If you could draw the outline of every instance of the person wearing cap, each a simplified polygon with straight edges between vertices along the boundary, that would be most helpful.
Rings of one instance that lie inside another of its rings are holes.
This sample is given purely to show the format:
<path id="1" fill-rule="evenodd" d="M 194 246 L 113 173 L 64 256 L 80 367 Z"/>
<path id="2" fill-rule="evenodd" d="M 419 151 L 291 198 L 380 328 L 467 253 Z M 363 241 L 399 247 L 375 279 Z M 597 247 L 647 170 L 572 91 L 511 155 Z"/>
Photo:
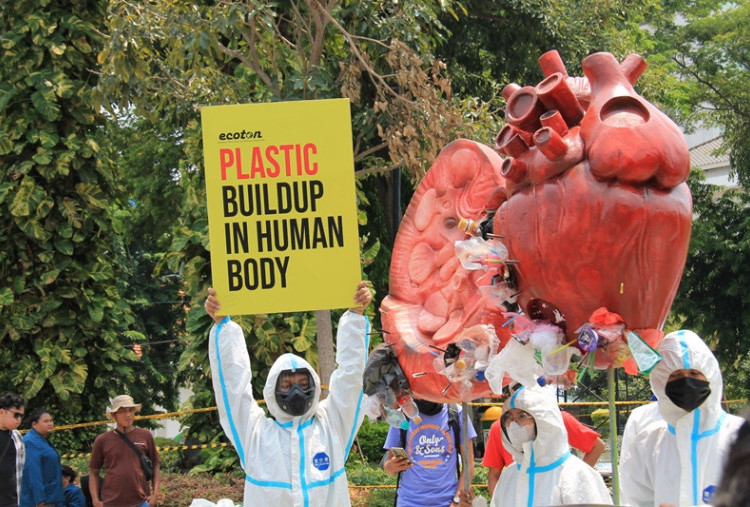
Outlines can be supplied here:
<path id="1" fill-rule="evenodd" d="M 95 439 L 89 463 L 89 487 L 94 507 L 147 507 L 156 505 L 160 486 L 159 455 L 152 434 L 147 430 L 133 426 L 136 411 L 140 411 L 142 405 L 134 402 L 130 395 L 119 395 L 111 400 L 111 407 L 106 410 L 106 415 L 116 422 L 116 429 L 101 434 Z M 152 488 L 146 478 L 140 455 L 148 457 L 153 465 Z M 99 472 L 103 467 L 106 471 L 106 478 L 100 490 L 100 479 Z M 125 439 L 129 440 L 139 451 L 139 456 Z"/>
<path id="2" fill-rule="evenodd" d="M 651 389 L 657 398 L 658 410 L 663 422 L 652 422 L 622 447 L 619 463 L 621 499 L 623 504 L 637 507 L 667 504 L 686 506 L 710 504 L 720 481 L 722 468 L 730 449 L 743 422 L 742 418 L 728 414 L 721 407 L 723 383 L 719 365 L 712 352 L 699 336 L 687 329 L 667 334 L 659 345 L 658 350 L 663 359 L 650 372 Z"/>
<path id="3" fill-rule="evenodd" d="M 20 425 L 24 415 L 24 401 L 18 394 L 6 393 L 0 396 L 0 507 L 17 507 L 21 494 L 21 487 L 25 457 L 25 448 L 23 438 L 17 429 Z"/>
<path id="4" fill-rule="evenodd" d="M 500 477 L 492 496 L 492 506 L 521 507 L 541 505 L 598 504 L 612 505 L 612 501 L 602 478 L 596 471 L 571 453 L 562 416 L 554 396 L 551 392 L 538 386 L 518 388 L 507 401 L 501 419 L 501 437 L 505 448 L 512 454 L 515 464 L 507 467 Z"/>
<path id="5" fill-rule="evenodd" d="M 273 418 L 268 417 L 253 397 L 251 362 L 242 328 L 228 317 L 221 316 L 219 299 L 212 288 L 203 308 L 216 321 L 209 334 L 209 355 L 214 389 L 222 427 L 235 448 L 245 473 L 244 505 L 295 506 L 349 506 L 350 500 L 344 465 L 355 436 L 362 421 L 362 382 L 369 342 L 369 319 L 362 314 L 372 298 L 365 282 L 360 282 L 354 297 L 355 306 L 340 318 L 337 334 L 336 360 L 338 367 L 331 375 L 328 397 L 320 402 L 321 385 L 319 377 L 314 368 L 301 357 L 289 353 L 281 355 L 271 366 L 263 391 L 266 405 Z"/>

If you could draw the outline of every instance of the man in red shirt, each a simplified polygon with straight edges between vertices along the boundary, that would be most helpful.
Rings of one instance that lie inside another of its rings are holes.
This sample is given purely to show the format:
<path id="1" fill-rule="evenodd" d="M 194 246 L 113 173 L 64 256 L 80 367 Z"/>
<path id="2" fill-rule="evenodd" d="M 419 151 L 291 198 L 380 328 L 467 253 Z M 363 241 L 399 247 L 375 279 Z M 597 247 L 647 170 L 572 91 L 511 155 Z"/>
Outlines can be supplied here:
<path id="1" fill-rule="evenodd" d="M 561 410 L 564 424 L 568 434 L 568 441 L 570 445 L 584 453 L 582 460 L 589 465 L 593 467 L 605 449 L 605 445 L 597 432 L 580 422 L 573 415 Z M 488 475 L 488 488 L 491 496 L 494 491 L 503 469 L 511 463 L 513 459 L 509 452 L 505 449 L 502 442 L 500 420 L 496 420 L 491 426 L 489 433 L 482 464 L 489 468 Z M 511 389 L 511 393 L 516 389 Z"/>

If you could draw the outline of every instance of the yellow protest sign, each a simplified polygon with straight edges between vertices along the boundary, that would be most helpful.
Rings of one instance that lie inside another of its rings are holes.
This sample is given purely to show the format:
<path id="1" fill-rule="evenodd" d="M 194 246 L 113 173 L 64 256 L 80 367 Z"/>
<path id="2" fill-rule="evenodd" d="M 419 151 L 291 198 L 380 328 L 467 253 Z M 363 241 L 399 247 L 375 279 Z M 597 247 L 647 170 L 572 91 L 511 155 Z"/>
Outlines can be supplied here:
<path id="1" fill-rule="evenodd" d="M 222 312 L 230 315 L 286 312 L 349 307 L 358 282 L 361 278 L 349 100 L 344 99 L 203 107 L 201 111 L 213 286 L 222 304 Z"/>

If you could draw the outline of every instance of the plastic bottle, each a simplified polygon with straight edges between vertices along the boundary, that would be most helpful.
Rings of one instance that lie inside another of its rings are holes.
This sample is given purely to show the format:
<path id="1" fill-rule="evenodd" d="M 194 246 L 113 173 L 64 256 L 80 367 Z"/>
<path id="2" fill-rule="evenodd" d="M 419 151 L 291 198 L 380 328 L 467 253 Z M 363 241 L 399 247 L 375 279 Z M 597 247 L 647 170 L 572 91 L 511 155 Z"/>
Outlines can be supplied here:
<path id="1" fill-rule="evenodd" d="M 398 410 L 394 410 L 386 407 L 386 414 L 385 419 L 387 423 L 391 426 L 398 428 L 404 428 L 404 424 L 408 429 L 408 423 L 405 418 L 403 414 Z"/>
<path id="2" fill-rule="evenodd" d="M 459 229 L 464 231 L 468 234 L 474 236 L 479 236 L 481 233 L 480 226 L 480 222 L 464 218 L 460 218 L 458 226 Z"/>
<path id="3" fill-rule="evenodd" d="M 420 423 L 422 419 L 419 413 L 419 409 L 411 396 L 407 394 L 403 394 L 396 399 L 403 413 L 411 420 L 416 424 Z"/>
<path id="4" fill-rule="evenodd" d="M 477 361 L 477 356 L 480 352 L 478 349 L 477 345 L 472 339 L 463 339 L 456 343 L 457 347 L 462 351 L 455 363 L 456 369 L 460 370 L 473 369 Z"/>

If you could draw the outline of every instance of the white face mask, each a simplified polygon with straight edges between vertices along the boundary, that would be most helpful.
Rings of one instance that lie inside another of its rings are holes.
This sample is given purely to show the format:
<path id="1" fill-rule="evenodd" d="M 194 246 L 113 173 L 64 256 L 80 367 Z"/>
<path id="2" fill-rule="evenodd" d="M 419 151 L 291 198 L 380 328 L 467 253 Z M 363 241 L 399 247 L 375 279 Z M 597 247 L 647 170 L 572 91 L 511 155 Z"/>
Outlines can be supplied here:
<path id="1" fill-rule="evenodd" d="M 514 446 L 521 448 L 524 443 L 535 439 L 536 435 L 535 429 L 533 424 L 525 425 L 520 425 L 513 420 L 506 429 L 506 433 L 508 438 Z"/>

